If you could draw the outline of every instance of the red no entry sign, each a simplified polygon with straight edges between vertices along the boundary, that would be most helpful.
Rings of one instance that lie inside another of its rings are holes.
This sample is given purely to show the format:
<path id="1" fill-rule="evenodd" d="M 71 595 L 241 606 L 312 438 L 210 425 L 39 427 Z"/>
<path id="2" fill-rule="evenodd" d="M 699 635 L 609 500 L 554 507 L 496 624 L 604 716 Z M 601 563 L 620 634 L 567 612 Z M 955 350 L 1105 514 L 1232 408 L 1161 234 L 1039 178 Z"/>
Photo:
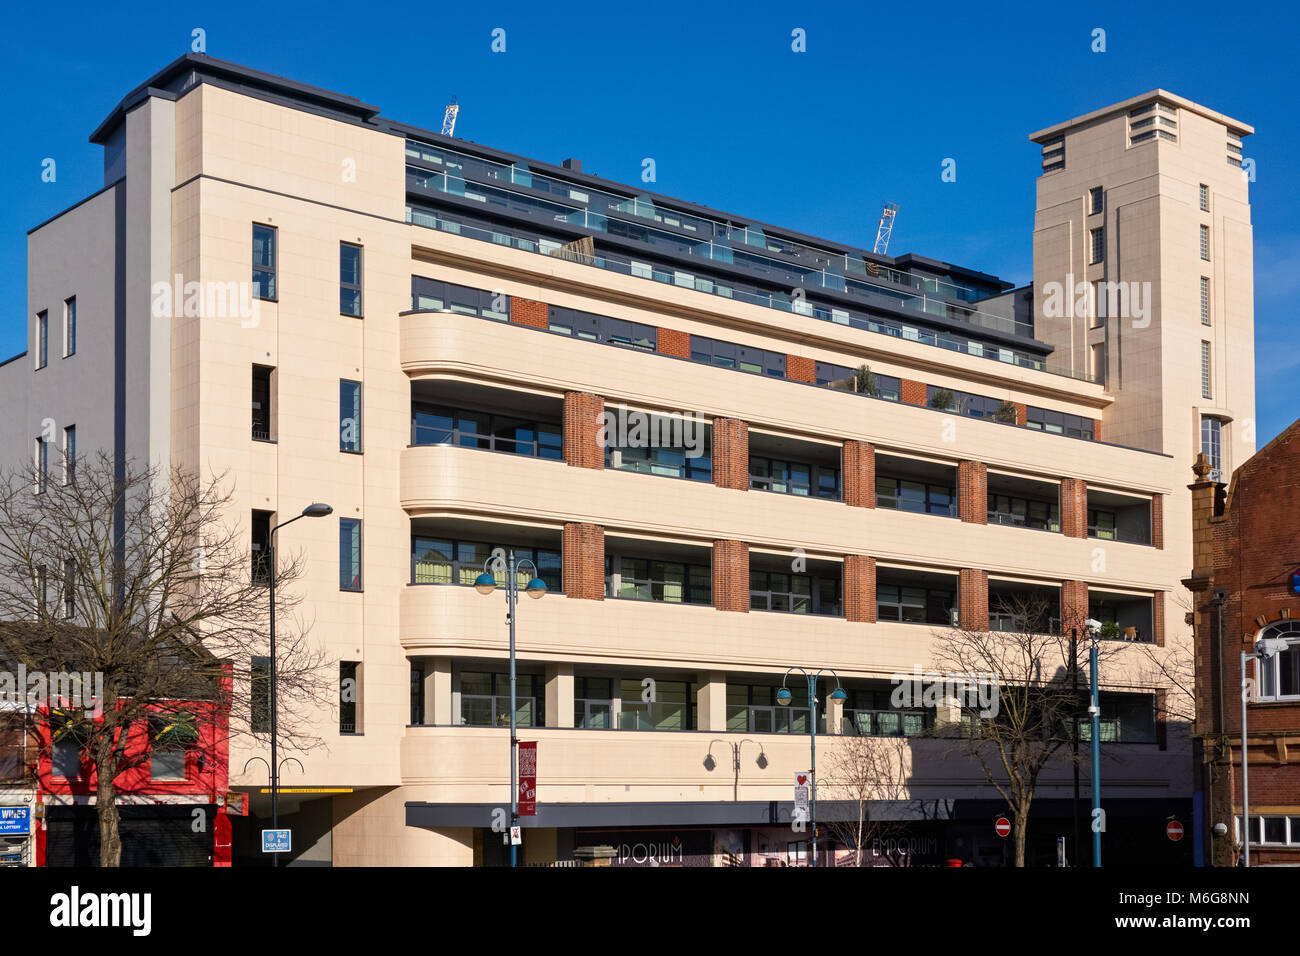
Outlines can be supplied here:
<path id="1" fill-rule="evenodd" d="M 1005 817 L 999 817 L 995 822 L 995 831 L 998 836 L 1003 837 L 1007 837 L 1011 831 L 1011 822 Z"/>
<path id="2" fill-rule="evenodd" d="M 1168 823 L 1166 830 L 1166 834 L 1169 840 L 1176 842 L 1180 841 L 1183 837 L 1184 833 L 1184 828 L 1182 824 L 1176 820 Z"/>

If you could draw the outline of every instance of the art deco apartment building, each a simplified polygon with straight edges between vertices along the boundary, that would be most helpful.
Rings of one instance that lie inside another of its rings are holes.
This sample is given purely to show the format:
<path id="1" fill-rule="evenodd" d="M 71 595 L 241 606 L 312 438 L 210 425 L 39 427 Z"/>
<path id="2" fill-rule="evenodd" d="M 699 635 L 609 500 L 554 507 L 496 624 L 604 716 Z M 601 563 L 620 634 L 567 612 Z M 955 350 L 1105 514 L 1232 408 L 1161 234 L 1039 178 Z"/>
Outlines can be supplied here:
<path id="1" fill-rule="evenodd" d="M 1246 188 L 1230 149 L 1250 128 L 1160 90 L 1043 132 L 1033 288 L 916 255 L 881 256 L 586 174 L 576 159 L 554 166 L 386 119 L 362 101 L 196 54 L 177 60 L 124 98 L 91 137 L 104 147 L 104 189 L 30 233 L 27 353 L 4 366 L 11 453 L 56 465 L 65 448 L 99 449 L 231 476 L 253 552 L 271 525 L 323 500 L 335 514 L 283 530 L 279 545 L 308 557 L 302 588 L 317 644 L 360 697 L 318 714 L 323 747 L 286 766 L 284 785 L 306 791 L 284 797 L 296 864 L 494 864 L 506 855 L 493 812 L 509 804 L 507 640 L 505 591 L 483 596 L 470 585 L 497 546 L 532 560 L 550 593 L 518 608 L 520 739 L 537 742 L 537 816 L 522 818 L 524 862 L 568 861 L 576 846 L 614 845 L 617 863 L 806 863 L 809 835 L 790 826 L 793 774 L 809 769 L 808 694 L 796 673 L 789 706 L 775 700 L 789 666 L 835 671 L 848 700 L 829 701 L 834 677 L 820 682 L 818 767 L 846 734 L 906 738 L 906 796 L 875 811 L 911 821 L 893 845 L 915 862 L 1004 860 L 992 821 L 1004 808 L 974 765 L 951 757 L 951 741 L 914 738 L 954 714 L 890 706 L 891 675 L 927 669 L 937 627 L 1015 627 L 1005 609 L 1017 594 L 1043 597 L 1050 626 L 1088 616 L 1114 624 L 1123 649 L 1103 676 L 1104 791 L 1109 859 L 1170 863 L 1190 855 L 1163 838 L 1167 817 L 1191 818 L 1189 728 L 1168 717 L 1167 687 L 1142 676 L 1137 660 L 1190 642 L 1181 580 L 1190 564 L 1188 466 L 1205 433 L 1225 470 L 1249 453 L 1236 427 L 1253 415 L 1250 230 Z M 1060 317 L 1046 305 L 1046 284 L 1075 279 L 1149 282 L 1148 319 Z M 236 821 L 234 862 L 261 862 L 254 843 L 267 809 L 263 741 L 231 752 L 231 786 L 252 792 L 251 818 Z M 1071 773 L 1063 764 L 1045 775 L 1030 847 L 1041 861 L 1069 829 Z M 152 309 L 155 289 L 194 281 L 208 294 L 248 283 L 258 308 Z M 702 418 L 698 454 L 639 440 L 634 427 L 605 429 L 607 411 L 620 423 Z"/>

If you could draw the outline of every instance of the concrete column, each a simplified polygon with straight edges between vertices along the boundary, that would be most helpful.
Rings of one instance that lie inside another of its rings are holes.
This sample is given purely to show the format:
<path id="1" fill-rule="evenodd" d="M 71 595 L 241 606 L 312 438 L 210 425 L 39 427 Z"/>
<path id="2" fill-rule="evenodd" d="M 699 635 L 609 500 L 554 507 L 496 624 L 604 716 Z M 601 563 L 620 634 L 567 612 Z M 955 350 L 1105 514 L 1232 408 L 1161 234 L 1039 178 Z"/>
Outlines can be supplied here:
<path id="1" fill-rule="evenodd" d="M 716 486 L 736 490 L 748 490 L 749 484 L 748 458 L 749 452 L 747 423 L 736 419 L 718 418 L 712 421 L 712 471 L 713 481 Z"/>
<path id="2" fill-rule="evenodd" d="M 702 731 L 723 732 L 726 728 L 726 675 L 722 672 L 701 672 L 696 676 L 699 683 L 697 695 L 697 729 Z"/>
<path id="3" fill-rule="evenodd" d="M 731 540 L 716 540 L 713 544 L 712 577 L 713 604 L 719 610 L 747 613 L 749 609 L 749 557 L 748 546 L 743 542 Z"/>
<path id="4" fill-rule="evenodd" d="M 572 728 L 574 725 L 574 701 L 575 691 L 574 670 L 572 662 L 557 662 L 545 664 L 545 727 Z"/>
<path id="5" fill-rule="evenodd" d="M 444 726 L 459 722 L 459 714 L 453 722 L 451 679 L 451 658 L 427 658 L 424 680 L 424 702 L 426 723 Z"/>
<path id="6" fill-rule="evenodd" d="M 959 569 L 959 627 L 969 631 L 986 631 L 989 625 L 988 602 L 988 576 L 986 571 L 979 569 Z"/>
<path id="7" fill-rule="evenodd" d="M 831 695 L 835 689 L 833 677 L 823 683 L 823 698 L 819 703 L 819 708 L 826 714 L 826 734 L 840 734 L 842 730 L 842 725 L 845 707 L 843 701 L 831 699 Z"/>
<path id="8" fill-rule="evenodd" d="M 983 462 L 966 460 L 958 463 L 958 513 L 963 522 L 986 525 L 988 520 L 987 468 Z"/>
<path id="9" fill-rule="evenodd" d="M 847 440 L 843 443 L 842 460 L 844 502 L 852 507 L 874 508 L 876 495 L 875 482 L 875 449 L 871 443 L 857 440 Z"/>

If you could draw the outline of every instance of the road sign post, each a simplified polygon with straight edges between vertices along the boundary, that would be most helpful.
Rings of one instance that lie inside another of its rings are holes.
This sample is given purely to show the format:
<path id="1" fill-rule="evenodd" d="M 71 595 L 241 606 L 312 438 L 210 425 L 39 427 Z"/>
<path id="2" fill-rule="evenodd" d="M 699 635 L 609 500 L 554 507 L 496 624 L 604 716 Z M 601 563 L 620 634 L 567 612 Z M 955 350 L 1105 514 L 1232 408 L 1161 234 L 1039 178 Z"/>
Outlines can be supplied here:
<path id="1" fill-rule="evenodd" d="M 1011 823 L 1007 817 L 998 817 L 995 823 L 995 833 L 1000 837 L 1004 838 L 1010 835 L 1012 827 Z"/>

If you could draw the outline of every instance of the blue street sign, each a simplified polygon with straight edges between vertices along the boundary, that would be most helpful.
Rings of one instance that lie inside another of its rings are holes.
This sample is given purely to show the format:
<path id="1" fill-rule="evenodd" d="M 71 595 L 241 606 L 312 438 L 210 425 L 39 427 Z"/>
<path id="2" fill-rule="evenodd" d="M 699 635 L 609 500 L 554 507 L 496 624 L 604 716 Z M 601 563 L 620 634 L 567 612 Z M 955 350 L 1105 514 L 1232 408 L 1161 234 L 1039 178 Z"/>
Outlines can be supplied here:
<path id="1" fill-rule="evenodd" d="M 1290 578 L 1290 589 L 1295 593 L 1300 594 L 1300 567 L 1291 573 Z"/>
<path id="2" fill-rule="evenodd" d="M 0 835 L 29 835 L 31 818 L 30 807 L 0 807 Z"/>
<path id="3" fill-rule="evenodd" d="M 291 851 L 291 831 L 287 829 L 263 829 L 262 834 L 262 853 L 279 853 Z"/>

